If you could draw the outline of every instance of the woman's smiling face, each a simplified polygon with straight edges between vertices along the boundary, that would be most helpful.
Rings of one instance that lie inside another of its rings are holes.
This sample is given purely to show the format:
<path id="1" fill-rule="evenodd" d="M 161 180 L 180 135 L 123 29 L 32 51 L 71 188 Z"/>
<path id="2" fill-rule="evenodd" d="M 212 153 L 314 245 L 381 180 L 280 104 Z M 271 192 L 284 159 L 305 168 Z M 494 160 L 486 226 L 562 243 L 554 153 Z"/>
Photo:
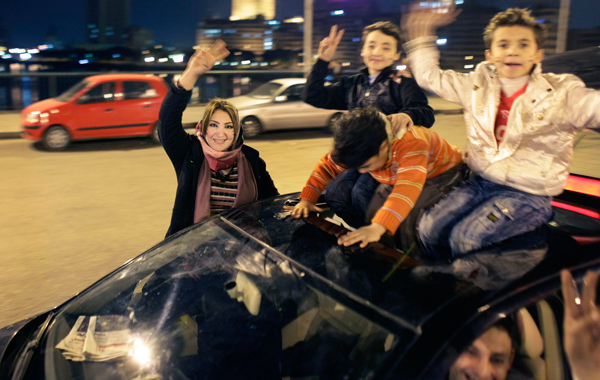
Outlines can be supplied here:
<path id="1" fill-rule="evenodd" d="M 225 151 L 230 148 L 234 141 L 235 135 L 235 130 L 231 118 L 225 111 L 218 109 L 213 114 L 206 129 L 205 138 L 206 141 L 210 147 L 218 151 Z"/>

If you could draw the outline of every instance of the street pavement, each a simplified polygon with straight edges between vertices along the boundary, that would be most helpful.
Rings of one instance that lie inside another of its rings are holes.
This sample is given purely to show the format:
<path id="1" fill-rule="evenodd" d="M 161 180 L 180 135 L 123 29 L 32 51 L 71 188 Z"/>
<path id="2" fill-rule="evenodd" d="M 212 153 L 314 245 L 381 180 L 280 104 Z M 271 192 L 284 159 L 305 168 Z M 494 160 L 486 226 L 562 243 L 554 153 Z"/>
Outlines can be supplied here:
<path id="1" fill-rule="evenodd" d="M 0 140 L 0 211 L 0 256 L 2 260 L 2 275 L 0 279 L 0 327 L 46 310 L 63 302 L 119 266 L 162 240 L 168 226 L 176 187 L 176 178 L 171 164 L 161 147 L 143 138 L 78 142 L 63 152 L 48 152 L 28 140 L 12 138 Z M 321 130 L 268 132 L 246 143 L 259 150 L 281 194 L 300 191 L 319 158 L 331 149 L 333 139 Z M 587 133 L 575 149 L 572 172 L 600 178 L 600 133 Z M 454 145 L 464 148 L 466 138 L 462 114 L 438 114 L 433 129 Z M 6 114 L 0 114 L 1 120 L 18 130 Z M 13 115 L 13 120 L 18 126 L 18 116 Z M 19 131 L 3 130 L 7 134 Z"/>

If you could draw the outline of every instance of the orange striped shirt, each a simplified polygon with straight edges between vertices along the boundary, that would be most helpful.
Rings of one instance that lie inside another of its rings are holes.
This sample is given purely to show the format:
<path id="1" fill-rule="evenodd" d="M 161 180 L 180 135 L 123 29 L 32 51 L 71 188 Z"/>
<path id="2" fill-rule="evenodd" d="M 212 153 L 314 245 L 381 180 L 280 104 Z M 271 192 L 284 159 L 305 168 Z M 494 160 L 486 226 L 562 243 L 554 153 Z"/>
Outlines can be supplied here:
<path id="1" fill-rule="evenodd" d="M 421 192 L 426 179 L 434 177 L 458 165 L 463 162 L 460 149 L 447 142 L 432 130 L 422 127 L 415 126 L 400 139 L 394 140 L 391 149 L 391 157 L 382 168 L 369 173 L 379 182 L 385 184 L 393 185 L 393 189 L 385 203 L 378 211 L 371 222 L 381 224 L 386 227 L 388 234 L 394 234 L 399 226 L 414 206 Z M 320 160 L 307 182 L 300 197 L 315 203 L 330 181 L 348 168 L 335 164 L 331 158 L 331 151 Z"/>

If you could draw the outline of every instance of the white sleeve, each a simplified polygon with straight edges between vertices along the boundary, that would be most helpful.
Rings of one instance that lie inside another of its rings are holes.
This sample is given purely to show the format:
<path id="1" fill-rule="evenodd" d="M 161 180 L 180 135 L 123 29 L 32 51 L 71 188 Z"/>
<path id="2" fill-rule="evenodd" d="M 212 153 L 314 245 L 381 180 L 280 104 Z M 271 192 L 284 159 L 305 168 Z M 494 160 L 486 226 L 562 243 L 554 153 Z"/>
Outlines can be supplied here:
<path id="1" fill-rule="evenodd" d="M 468 95 L 473 84 L 472 74 L 459 73 L 452 70 L 440 70 L 439 63 L 440 54 L 436 44 L 437 36 L 421 37 L 408 42 L 403 45 L 408 57 L 411 70 L 415 79 L 420 87 L 436 94 L 445 100 L 465 106 L 464 97 Z"/>
<path id="2" fill-rule="evenodd" d="M 600 91 L 588 88 L 586 88 L 584 83 L 578 78 L 574 77 L 573 83 L 568 90 L 566 113 L 567 119 L 571 125 L 577 128 L 600 129 Z"/>

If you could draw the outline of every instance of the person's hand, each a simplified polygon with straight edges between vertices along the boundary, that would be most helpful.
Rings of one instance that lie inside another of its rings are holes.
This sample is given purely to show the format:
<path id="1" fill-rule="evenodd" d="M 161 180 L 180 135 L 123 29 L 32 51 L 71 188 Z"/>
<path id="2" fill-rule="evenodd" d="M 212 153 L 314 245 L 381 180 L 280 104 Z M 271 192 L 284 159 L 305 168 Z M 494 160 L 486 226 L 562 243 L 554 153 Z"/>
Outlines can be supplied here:
<path id="1" fill-rule="evenodd" d="M 404 113 L 396 113 L 398 114 L 387 115 L 389 121 L 390 121 L 392 133 L 395 137 L 400 132 L 403 136 L 406 131 L 411 129 L 414 125 L 412 118 L 408 114 Z"/>
<path id="2" fill-rule="evenodd" d="M 226 44 L 222 39 L 218 39 L 210 48 L 203 48 L 197 49 L 188 62 L 187 66 L 179 80 L 179 85 L 187 90 L 191 90 L 195 84 L 199 77 L 203 75 L 211 69 L 217 61 L 221 61 L 231 53 L 226 49 Z"/>
<path id="3" fill-rule="evenodd" d="M 566 270 L 561 271 L 562 291 L 565 305 L 564 326 L 564 346 L 573 374 L 580 380 L 600 379 L 600 307 L 595 303 L 598 281 L 598 274 L 590 271 L 585 275 L 582 296 L 577 304 L 576 298 L 578 297 L 571 274 Z"/>
<path id="4" fill-rule="evenodd" d="M 323 212 L 324 210 L 315 205 L 314 203 L 306 199 L 301 199 L 297 205 L 292 209 L 291 215 L 296 218 L 303 218 L 301 217 L 307 218 L 311 211 Z"/>
<path id="5" fill-rule="evenodd" d="M 402 28 L 409 41 L 419 37 L 434 36 L 438 28 L 448 25 L 456 20 L 456 17 L 460 14 L 461 10 L 456 10 L 455 1 L 449 2 L 449 6 L 437 8 L 429 8 L 420 6 L 421 1 L 415 1 L 410 6 L 410 12 L 404 12 L 401 22 Z"/>
<path id="6" fill-rule="evenodd" d="M 341 236 L 338 240 L 339 245 L 349 246 L 359 242 L 361 242 L 360 247 L 364 248 L 370 243 L 379 241 L 381 237 L 387 230 L 384 226 L 378 223 L 374 223 L 360 228 Z"/>
<path id="7" fill-rule="evenodd" d="M 331 27 L 329 36 L 325 38 L 320 42 L 318 52 L 318 58 L 328 62 L 332 60 L 339 44 L 341 40 L 345 30 L 343 29 L 338 32 L 338 27 L 339 26 L 335 25 Z"/>

